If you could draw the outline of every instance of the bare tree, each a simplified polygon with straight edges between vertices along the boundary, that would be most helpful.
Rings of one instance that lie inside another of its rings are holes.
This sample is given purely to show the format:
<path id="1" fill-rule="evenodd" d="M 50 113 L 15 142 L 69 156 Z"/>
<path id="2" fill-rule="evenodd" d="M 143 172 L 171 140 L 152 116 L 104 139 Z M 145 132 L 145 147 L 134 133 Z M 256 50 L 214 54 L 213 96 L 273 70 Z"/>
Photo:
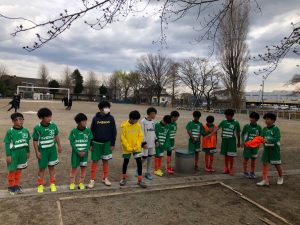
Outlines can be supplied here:
<path id="1" fill-rule="evenodd" d="M 167 84 L 170 80 L 171 68 L 173 63 L 172 60 L 162 55 L 147 54 L 139 58 L 137 62 L 137 66 L 138 70 L 142 77 L 143 81 L 144 81 L 146 86 L 144 87 L 153 87 L 155 95 L 156 95 L 157 99 L 157 105 L 161 104 L 160 103 L 160 100 L 161 94 L 163 90 L 167 85 Z"/>
<path id="2" fill-rule="evenodd" d="M 203 91 L 202 93 L 200 88 L 201 84 L 201 77 L 199 76 L 198 65 L 202 63 L 200 62 L 202 59 L 195 57 L 191 57 L 187 59 L 182 60 L 184 61 L 179 65 L 179 75 L 181 82 L 191 90 L 193 95 L 194 100 L 193 105 L 198 106 L 203 95 Z"/>
<path id="3" fill-rule="evenodd" d="M 131 71 L 129 74 L 129 78 L 132 88 L 133 95 L 133 99 L 134 103 L 139 104 L 140 104 L 141 99 L 140 98 L 140 93 L 142 86 L 143 88 L 142 78 L 140 74 L 136 71 Z"/>
<path id="4" fill-rule="evenodd" d="M 171 106 L 174 107 L 174 103 L 175 103 L 176 96 L 178 93 L 177 88 L 179 84 L 180 80 L 178 71 L 179 69 L 179 63 L 173 63 L 173 65 L 171 67 L 170 77 L 171 89 L 172 90 L 171 93 L 172 98 L 171 102 Z"/>
<path id="5" fill-rule="evenodd" d="M 49 72 L 46 66 L 47 65 L 42 64 L 39 69 L 38 76 L 40 80 L 40 81 L 39 85 L 42 87 L 48 87 Z"/>
<path id="6" fill-rule="evenodd" d="M 247 45 L 246 40 L 248 32 L 249 22 L 249 5 L 245 3 L 238 6 L 239 2 L 235 2 L 233 7 L 231 7 L 230 12 L 222 19 L 220 27 L 218 31 L 218 37 L 217 46 L 219 55 L 219 59 L 223 72 L 222 80 L 225 87 L 230 94 L 231 104 L 233 108 L 239 109 L 241 105 L 242 98 L 247 76 L 249 56 L 248 46 Z"/>
<path id="7" fill-rule="evenodd" d="M 120 96 L 121 88 L 121 84 L 120 79 L 118 73 L 118 71 L 116 71 L 109 77 L 108 81 L 109 91 L 110 95 L 113 100 L 117 100 Z"/>
<path id="8" fill-rule="evenodd" d="M 63 73 L 63 77 L 62 86 L 66 88 L 71 88 L 72 86 L 72 72 L 68 66 L 67 65 L 64 69 Z"/>
<path id="9" fill-rule="evenodd" d="M 6 66 L 4 64 L 0 64 L 0 77 L 2 77 L 4 75 L 8 75 L 8 71 Z"/>
<path id="10" fill-rule="evenodd" d="M 286 85 L 290 85 L 295 87 L 295 88 L 294 92 L 296 93 L 300 93 L 300 85 L 299 87 L 300 83 L 300 74 L 295 74 L 287 83 Z"/>
<path id="11" fill-rule="evenodd" d="M 84 17 L 89 17 L 90 13 L 97 15 L 95 18 L 84 21 L 90 28 L 100 30 L 104 28 L 108 25 L 116 22 L 130 15 L 134 15 L 138 13 L 143 13 L 146 8 L 150 5 L 156 7 L 153 11 L 159 15 L 160 21 L 161 33 L 159 41 L 162 43 L 165 42 L 167 36 L 165 33 L 169 22 L 179 20 L 187 16 L 196 9 L 198 12 L 195 16 L 195 20 L 199 22 L 199 26 L 200 34 L 197 40 L 200 41 L 204 39 L 214 39 L 217 31 L 220 25 L 220 19 L 224 18 L 229 12 L 236 0 L 225 1 L 221 0 L 165 0 L 161 1 L 145 0 L 82 0 L 82 8 L 70 13 L 68 9 L 62 9 L 58 15 L 52 19 L 46 19 L 44 22 L 38 23 L 21 15 L 17 17 L 8 17 L 10 16 L 0 14 L 0 17 L 10 20 L 17 20 L 22 21 L 21 23 L 11 35 L 16 36 L 21 33 L 35 31 L 37 40 L 33 44 L 32 46 L 24 46 L 23 48 L 28 51 L 32 51 L 42 46 L 71 28 L 74 22 Z M 257 0 L 243 0 L 244 2 L 253 3 L 259 8 Z M 44 33 L 36 32 L 39 30 L 45 30 Z"/>
<path id="12" fill-rule="evenodd" d="M 128 98 L 128 94 L 130 89 L 132 85 L 131 86 L 130 78 L 129 74 L 124 71 L 116 71 L 116 73 L 120 81 L 122 94 L 124 97 L 125 102 L 127 102 Z"/>
<path id="13" fill-rule="evenodd" d="M 87 81 L 86 82 L 87 94 L 90 100 L 93 100 L 93 97 L 95 97 L 97 93 L 98 87 L 98 80 L 96 78 L 96 74 L 92 71 L 90 71 L 88 75 Z"/>

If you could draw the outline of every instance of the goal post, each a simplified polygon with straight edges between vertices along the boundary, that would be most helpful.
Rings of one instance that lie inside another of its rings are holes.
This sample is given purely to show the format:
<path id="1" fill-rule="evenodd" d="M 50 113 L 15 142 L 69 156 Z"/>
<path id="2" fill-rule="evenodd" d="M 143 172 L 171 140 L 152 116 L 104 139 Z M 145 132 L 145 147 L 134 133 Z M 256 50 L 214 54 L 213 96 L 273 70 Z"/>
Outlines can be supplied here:
<path id="1" fill-rule="evenodd" d="M 27 86 L 17 86 L 17 92 L 18 96 L 20 94 L 23 99 L 43 100 L 53 100 L 53 95 L 58 94 L 63 95 L 61 94 L 67 95 L 68 100 L 70 97 L 70 89 L 68 88 L 59 88 L 45 87 Z M 55 90 L 58 92 L 54 93 L 51 93 L 51 90 Z"/>

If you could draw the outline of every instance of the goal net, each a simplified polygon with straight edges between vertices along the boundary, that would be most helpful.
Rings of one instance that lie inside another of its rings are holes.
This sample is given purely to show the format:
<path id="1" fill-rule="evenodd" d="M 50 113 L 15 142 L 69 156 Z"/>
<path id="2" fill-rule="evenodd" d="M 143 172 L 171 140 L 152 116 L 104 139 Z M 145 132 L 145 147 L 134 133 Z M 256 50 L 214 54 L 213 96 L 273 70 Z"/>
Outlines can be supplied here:
<path id="1" fill-rule="evenodd" d="M 70 89 L 68 88 L 55 88 L 45 87 L 25 86 L 17 86 L 17 94 L 21 94 L 20 95 L 22 99 L 39 100 L 46 100 L 61 99 L 66 96 L 69 98 L 70 96 Z"/>

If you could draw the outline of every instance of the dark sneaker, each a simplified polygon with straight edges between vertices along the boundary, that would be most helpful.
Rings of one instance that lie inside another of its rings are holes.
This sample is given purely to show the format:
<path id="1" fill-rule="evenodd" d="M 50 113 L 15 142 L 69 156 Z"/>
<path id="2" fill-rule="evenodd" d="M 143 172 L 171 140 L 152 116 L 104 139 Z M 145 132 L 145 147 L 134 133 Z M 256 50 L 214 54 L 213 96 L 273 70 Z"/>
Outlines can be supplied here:
<path id="1" fill-rule="evenodd" d="M 256 178 L 256 174 L 253 172 L 251 172 L 250 175 L 250 179 L 255 179 Z"/>
<path id="2" fill-rule="evenodd" d="M 147 185 L 142 181 L 138 182 L 137 185 L 138 185 L 142 188 L 147 188 Z"/>
<path id="3" fill-rule="evenodd" d="M 125 179 L 123 179 L 119 182 L 120 186 L 125 186 L 127 182 L 127 180 Z"/>
<path id="4" fill-rule="evenodd" d="M 14 195 L 15 195 L 15 187 L 8 187 L 8 190 L 9 194 Z"/>
<path id="5" fill-rule="evenodd" d="M 23 194 L 23 192 L 21 186 L 15 186 L 15 193 L 18 194 Z"/>
<path id="6" fill-rule="evenodd" d="M 245 178 L 250 178 L 250 174 L 248 172 L 244 172 L 243 175 Z"/>

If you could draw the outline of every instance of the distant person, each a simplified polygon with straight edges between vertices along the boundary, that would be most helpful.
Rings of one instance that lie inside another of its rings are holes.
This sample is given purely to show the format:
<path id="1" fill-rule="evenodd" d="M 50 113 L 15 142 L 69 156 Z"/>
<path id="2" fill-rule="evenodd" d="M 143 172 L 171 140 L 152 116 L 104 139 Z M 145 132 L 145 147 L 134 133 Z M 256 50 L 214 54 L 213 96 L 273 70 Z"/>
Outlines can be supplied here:
<path id="1" fill-rule="evenodd" d="M 70 96 L 68 100 L 68 103 L 67 110 L 71 110 L 72 106 L 72 101 L 73 103 L 72 96 Z"/>
<path id="2" fill-rule="evenodd" d="M 62 103 L 63 101 L 64 105 L 66 108 L 67 110 L 68 104 L 68 98 L 69 97 L 65 96 L 62 98 Z"/>
<path id="3" fill-rule="evenodd" d="M 11 107 L 6 111 L 10 111 L 12 109 L 16 110 L 14 111 L 17 112 L 19 105 L 18 98 L 16 94 L 15 93 L 12 99 L 9 103 L 10 105 L 11 103 Z"/>
<path id="4" fill-rule="evenodd" d="M 21 95 L 19 94 L 16 95 L 17 108 L 19 109 L 20 107 Z"/>
<path id="5" fill-rule="evenodd" d="M 263 118 L 264 118 L 266 125 L 267 126 L 263 128 L 262 132 L 262 136 L 264 139 L 264 148 L 262 156 L 263 168 L 263 180 L 257 183 L 258 186 L 269 186 L 269 182 L 268 178 L 269 172 L 269 164 L 274 165 L 276 168 L 278 175 L 277 184 L 282 186 L 283 182 L 283 171 L 281 165 L 282 161 L 281 160 L 280 147 L 280 143 L 281 135 L 280 130 L 275 124 L 276 118 L 277 118 L 275 114 L 271 113 L 266 113 Z"/>

